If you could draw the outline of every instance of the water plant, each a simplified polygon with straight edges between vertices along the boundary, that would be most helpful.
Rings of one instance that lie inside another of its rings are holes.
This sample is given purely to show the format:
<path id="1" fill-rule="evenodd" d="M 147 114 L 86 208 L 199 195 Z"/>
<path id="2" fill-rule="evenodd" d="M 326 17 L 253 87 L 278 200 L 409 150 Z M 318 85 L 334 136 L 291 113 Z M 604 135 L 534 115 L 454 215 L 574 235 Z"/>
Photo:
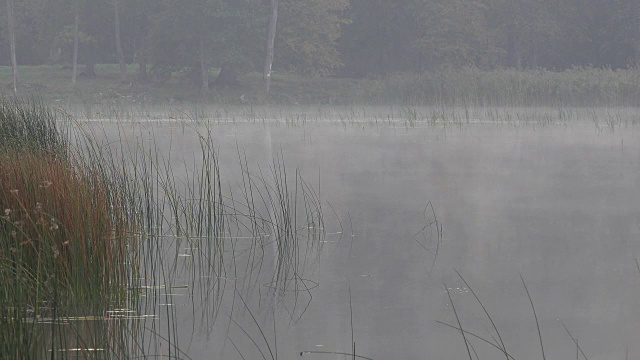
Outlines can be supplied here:
<path id="1" fill-rule="evenodd" d="M 268 167 L 251 170 L 241 150 L 237 149 L 241 175 L 239 179 L 224 181 L 210 128 L 192 131 L 202 152 L 190 163 L 185 160 L 174 162 L 171 147 L 165 156 L 152 135 L 132 136 L 119 131 L 117 141 L 105 135 L 103 127 L 82 122 L 67 114 L 57 114 L 43 106 L 6 101 L 0 124 L 0 139 L 9 139 L 0 143 L 0 283 L 2 290 L 0 300 L 0 358 L 39 358 L 79 356 L 83 358 L 128 358 L 142 356 L 186 356 L 181 349 L 174 308 L 160 304 L 170 302 L 170 292 L 176 289 L 186 290 L 205 328 L 211 326 L 217 317 L 227 283 L 232 279 L 236 293 L 251 298 L 265 288 L 274 296 L 298 295 L 313 286 L 304 276 L 304 269 L 317 253 L 325 229 L 319 193 L 296 171 L 289 173 L 281 152 Z M 159 330 L 148 322 L 157 320 L 161 313 L 165 323 Z M 179 173 L 173 169 L 177 165 L 188 169 Z"/>
<path id="2" fill-rule="evenodd" d="M 59 122 L 56 113 L 42 102 L 35 100 L 26 101 L 13 98 L 0 98 L 0 148 L 5 149 L 17 149 L 25 151 L 34 150 L 43 150 L 61 155 L 66 153 L 68 149 L 68 140 L 64 122 Z"/>
<path id="3" fill-rule="evenodd" d="M 2 294 L 0 304 L 0 340 L 0 358 L 36 358 L 67 349 L 68 333 L 79 331 L 79 327 L 70 324 L 69 319 L 103 314 L 110 307 L 123 302 L 122 286 L 127 280 L 130 268 L 127 263 L 130 250 L 129 235 L 133 224 L 121 210 L 120 204 L 122 200 L 112 184 L 93 169 L 76 160 L 69 150 L 67 138 L 59 129 L 54 113 L 38 103 L 21 103 L 16 100 L 4 100 L 0 105 L 0 138 L 4 139 L 0 146 L 0 206 L 2 213 L 0 220 L 0 285 Z M 97 342 L 107 341 L 96 337 L 94 333 L 86 334 L 86 329 L 73 338 L 77 349 L 99 349 Z"/>

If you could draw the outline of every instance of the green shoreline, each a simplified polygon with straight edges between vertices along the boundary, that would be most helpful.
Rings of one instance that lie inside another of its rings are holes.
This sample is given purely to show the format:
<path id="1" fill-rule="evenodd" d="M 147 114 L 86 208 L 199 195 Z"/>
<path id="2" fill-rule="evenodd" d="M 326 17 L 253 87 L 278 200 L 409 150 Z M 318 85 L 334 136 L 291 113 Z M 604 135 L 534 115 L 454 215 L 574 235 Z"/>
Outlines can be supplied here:
<path id="1" fill-rule="evenodd" d="M 399 73 L 380 78 L 351 78 L 307 77 L 286 73 L 278 73 L 273 76 L 271 94 L 266 102 L 278 105 L 358 105 L 467 106 L 614 106 L 640 107 L 640 70 L 618 70 L 582 67 L 562 71 L 536 70 L 518 71 L 511 69 L 502 69 L 487 71 L 471 68 L 446 69 L 436 72 L 414 73 Z M 176 72 L 170 78 L 142 83 L 135 80 L 136 66 L 129 65 L 129 79 L 125 84 L 119 81 L 118 65 L 114 64 L 101 64 L 96 67 L 97 77 L 80 77 L 76 86 L 71 86 L 71 71 L 58 65 L 46 66 L 19 66 L 20 80 L 17 94 L 22 97 L 36 97 L 50 103 L 79 104 L 93 103 L 143 104 L 148 105 L 174 103 L 261 104 L 262 74 L 252 73 L 241 76 L 236 87 L 214 88 L 204 96 L 186 74 Z M 0 95 L 12 95 L 10 67 L 0 65 Z M 218 69 L 210 69 L 214 77 Z"/>

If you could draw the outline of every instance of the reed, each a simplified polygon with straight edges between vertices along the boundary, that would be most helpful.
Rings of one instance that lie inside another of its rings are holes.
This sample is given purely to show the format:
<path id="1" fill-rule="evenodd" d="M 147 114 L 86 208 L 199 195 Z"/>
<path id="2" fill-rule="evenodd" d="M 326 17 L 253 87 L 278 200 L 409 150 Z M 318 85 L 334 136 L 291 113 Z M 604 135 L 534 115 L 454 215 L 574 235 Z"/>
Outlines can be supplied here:
<path id="1" fill-rule="evenodd" d="M 67 152 L 68 148 L 67 134 L 65 130 L 65 123 L 58 122 L 58 117 L 53 110 L 40 101 L 34 100 L 9 99 L 0 97 L 0 147 L 4 149 L 44 150 L 58 154 L 63 154 Z"/>
<path id="2" fill-rule="evenodd" d="M 104 327 L 85 326 L 79 319 L 101 317 L 108 308 L 124 301 L 125 295 L 122 287 L 129 277 L 128 255 L 133 247 L 129 240 L 133 224 L 121 210 L 122 199 L 112 183 L 93 168 L 77 160 L 69 147 L 66 136 L 60 129 L 54 113 L 38 103 L 20 102 L 16 100 L 1 100 L 0 106 L 0 265 L 0 358 L 34 358 L 51 357 L 72 347 L 79 353 L 89 352 L 93 355 L 106 351 Z"/>
<path id="3" fill-rule="evenodd" d="M 23 266 L 27 271 L 46 275 L 56 269 L 55 277 L 65 285 L 78 284 L 78 280 L 87 281 L 100 288 L 106 287 L 123 276 L 119 265 L 124 257 L 130 225 L 120 209 L 118 194 L 111 191 L 109 183 L 89 169 L 78 169 L 68 160 L 47 152 L 23 152 L 5 149 L 0 156 L 0 203 L 4 212 L 2 223 L 2 254 L 13 254 L 15 266 Z"/>
<path id="4" fill-rule="evenodd" d="M 76 356 L 80 358 L 131 358 L 162 355 L 169 358 L 186 355 L 181 351 L 175 310 L 171 307 L 160 307 L 164 293 L 176 288 L 187 289 L 201 319 L 209 326 L 218 315 L 228 277 L 236 278 L 235 287 L 248 299 L 263 287 L 275 297 L 309 292 L 309 280 L 304 279 L 304 269 L 317 253 L 325 230 L 320 195 L 298 172 L 286 168 L 281 152 L 266 169 L 252 170 L 238 148 L 240 178 L 224 179 L 210 129 L 193 129 L 201 147 L 192 164 L 183 159 L 185 172 L 174 172 L 175 160 L 162 155 L 167 149 L 159 149 L 153 136 L 132 136 L 120 131 L 118 139 L 108 138 L 100 126 L 88 126 L 65 114 L 57 114 L 42 106 L 4 100 L 0 125 L 0 139 L 11 139 L 0 143 L 0 331 L 0 358 L 48 358 Z M 146 326 L 143 317 L 162 313 L 164 321 L 162 334 Z"/>

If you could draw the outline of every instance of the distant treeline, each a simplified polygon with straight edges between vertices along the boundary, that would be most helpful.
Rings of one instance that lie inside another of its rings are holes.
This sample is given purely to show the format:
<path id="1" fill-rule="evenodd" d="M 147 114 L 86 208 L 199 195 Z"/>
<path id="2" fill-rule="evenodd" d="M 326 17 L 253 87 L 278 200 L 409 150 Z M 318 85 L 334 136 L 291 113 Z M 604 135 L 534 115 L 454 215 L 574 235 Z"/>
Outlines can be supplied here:
<path id="1" fill-rule="evenodd" d="M 469 67 L 485 70 L 504 68 L 564 70 L 579 67 L 622 69 L 635 68 L 640 62 L 640 0 L 265 0 L 6 0 L 6 11 L 0 11 L 0 65 L 12 64 L 10 40 L 14 33 L 17 63 L 22 65 L 61 64 L 72 65 L 76 43 L 78 60 L 85 75 L 92 75 L 95 63 L 136 63 L 140 65 L 138 75 L 142 80 L 152 77 L 160 80 L 178 70 L 191 71 L 199 83 L 204 77 L 204 69 L 216 67 L 225 69 L 230 82 L 237 73 L 267 70 L 268 27 L 276 23 L 273 70 L 318 76 L 379 77 L 402 72 L 418 72 Z"/>

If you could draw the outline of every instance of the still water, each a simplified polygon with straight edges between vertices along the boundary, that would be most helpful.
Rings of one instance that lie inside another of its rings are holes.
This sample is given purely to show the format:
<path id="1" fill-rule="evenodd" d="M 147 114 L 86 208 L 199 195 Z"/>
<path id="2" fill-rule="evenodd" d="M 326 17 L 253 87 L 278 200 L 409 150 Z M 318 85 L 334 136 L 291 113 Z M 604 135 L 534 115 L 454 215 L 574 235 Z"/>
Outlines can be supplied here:
<path id="1" fill-rule="evenodd" d="M 320 121 L 294 124 L 238 121 L 207 126 L 177 122 L 102 124 L 108 138 L 124 130 L 130 140 L 149 133 L 177 176 L 201 154 L 196 131 L 210 131 L 226 187 L 233 188 L 239 180 L 239 151 L 251 168 L 265 170 L 280 156 L 291 174 L 297 169 L 307 182 L 317 190 L 323 206 L 325 232 L 322 249 L 305 264 L 298 291 L 270 292 L 268 279 L 257 280 L 252 290 L 238 292 L 232 261 L 226 262 L 225 292 L 217 312 L 204 310 L 197 292 L 175 289 L 159 301 L 172 311 L 161 310 L 151 326 L 162 334 L 168 326 L 179 336 L 180 358 L 205 359 L 346 359 L 352 351 L 354 341 L 357 355 L 372 359 L 468 359 L 467 349 L 460 333 L 440 322 L 458 326 L 450 295 L 464 330 L 498 344 L 496 332 L 467 286 L 455 272 L 462 275 L 490 313 L 509 352 L 515 359 L 538 359 L 542 356 L 536 321 L 521 278 L 525 279 L 538 319 L 547 358 L 574 358 L 579 351 L 568 330 L 589 359 L 619 359 L 640 357 L 640 270 L 635 259 L 640 258 L 640 128 L 632 126 L 610 130 L 577 119 L 549 126 L 479 123 L 449 127 L 436 124 L 414 127 L 391 123 L 338 124 Z M 505 357 L 499 350 L 468 334 L 472 349 L 482 359 Z M 151 344 L 148 352 L 167 356 L 168 345 Z"/>

